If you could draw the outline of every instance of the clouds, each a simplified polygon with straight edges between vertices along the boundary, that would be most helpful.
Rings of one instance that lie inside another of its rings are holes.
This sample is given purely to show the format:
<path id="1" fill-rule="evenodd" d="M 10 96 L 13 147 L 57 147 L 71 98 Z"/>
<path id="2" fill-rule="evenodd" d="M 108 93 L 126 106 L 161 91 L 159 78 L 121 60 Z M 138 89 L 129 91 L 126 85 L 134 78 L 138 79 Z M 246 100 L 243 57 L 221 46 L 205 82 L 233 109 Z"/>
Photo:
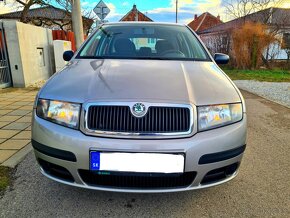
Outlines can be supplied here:
<path id="1" fill-rule="evenodd" d="M 203 11 L 203 12 L 207 11 L 211 11 L 212 13 L 216 13 L 218 11 L 222 12 L 222 2 L 221 0 L 217 0 L 211 1 L 213 0 L 206 0 L 208 1 L 203 1 L 198 4 L 197 7 L 199 11 Z"/>
<path id="2" fill-rule="evenodd" d="M 125 1 L 127 2 L 124 2 L 123 1 L 122 6 L 129 6 L 129 2 Z"/>
<path id="3" fill-rule="evenodd" d="M 105 19 L 111 21 L 119 21 L 122 16 L 123 18 L 124 14 L 117 11 L 116 8 L 115 4 L 114 4 L 110 2 L 108 3 L 106 3 L 109 9 L 110 9 L 110 13 L 108 15 Z"/>

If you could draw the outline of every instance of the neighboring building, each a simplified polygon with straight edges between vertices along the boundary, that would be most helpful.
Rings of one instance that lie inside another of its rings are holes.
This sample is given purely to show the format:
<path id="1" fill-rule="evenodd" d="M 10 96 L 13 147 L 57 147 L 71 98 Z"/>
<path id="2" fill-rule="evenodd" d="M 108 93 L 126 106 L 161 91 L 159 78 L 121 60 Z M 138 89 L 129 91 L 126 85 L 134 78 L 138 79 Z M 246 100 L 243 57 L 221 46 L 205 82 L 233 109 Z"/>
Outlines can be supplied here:
<path id="1" fill-rule="evenodd" d="M 119 20 L 123 22 L 129 21 L 144 22 L 152 22 L 154 21 L 138 10 L 136 5 L 134 4 L 132 9 L 123 17 Z M 156 39 L 138 38 L 135 39 L 133 39 L 135 45 L 138 50 L 140 47 L 151 47 L 153 50 L 156 42 Z"/>
<path id="2" fill-rule="evenodd" d="M 134 4 L 132 9 L 123 17 L 119 20 L 122 21 L 147 21 L 152 22 L 154 21 L 147 16 L 138 10 L 136 5 Z"/>
<path id="3" fill-rule="evenodd" d="M 218 16 L 216 17 L 208 12 L 206 12 L 198 16 L 199 15 L 195 14 L 194 20 L 189 23 L 188 26 L 193 30 L 198 33 L 199 32 L 209 28 L 223 23 L 220 19 L 220 16 Z"/>
<path id="4" fill-rule="evenodd" d="M 269 9 L 262 10 L 234 20 L 211 27 L 198 32 L 199 35 L 205 44 L 213 54 L 219 52 L 226 53 L 230 53 L 231 49 L 232 37 L 231 37 L 233 30 L 238 29 L 247 22 L 257 22 L 265 24 L 269 27 L 269 31 L 276 31 L 277 38 L 281 43 L 277 43 L 271 44 L 269 48 L 265 51 L 265 55 L 266 59 L 289 59 L 289 54 L 290 46 L 288 49 L 289 44 L 290 26 L 290 9 L 278 8 L 267 8 Z M 281 47 L 280 45 L 284 45 Z"/>
<path id="5" fill-rule="evenodd" d="M 71 18 L 71 13 L 65 10 L 61 9 L 51 6 L 44 6 L 46 7 L 34 8 L 29 10 L 27 16 L 28 23 L 37 26 L 45 27 L 50 29 L 59 30 L 72 31 Z M 5 14 L 0 14 L 0 19 L 6 19 L 15 20 L 19 21 L 21 16 L 22 11 L 16 11 L 18 12 L 14 12 Z M 94 22 L 93 19 L 83 17 L 83 20 L 84 32 L 87 35 L 91 27 Z"/>

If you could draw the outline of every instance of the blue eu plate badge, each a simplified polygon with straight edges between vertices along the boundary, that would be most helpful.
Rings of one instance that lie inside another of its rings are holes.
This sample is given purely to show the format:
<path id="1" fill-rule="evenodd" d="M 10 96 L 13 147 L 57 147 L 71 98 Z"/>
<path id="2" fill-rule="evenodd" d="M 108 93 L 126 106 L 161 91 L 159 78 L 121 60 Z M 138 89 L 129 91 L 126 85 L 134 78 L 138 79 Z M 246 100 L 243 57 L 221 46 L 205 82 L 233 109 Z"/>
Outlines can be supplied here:
<path id="1" fill-rule="evenodd" d="M 99 170 L 100 168 L 100 152 L 95 151 L 91 151 L 90 154 L 90 170 Z"/>

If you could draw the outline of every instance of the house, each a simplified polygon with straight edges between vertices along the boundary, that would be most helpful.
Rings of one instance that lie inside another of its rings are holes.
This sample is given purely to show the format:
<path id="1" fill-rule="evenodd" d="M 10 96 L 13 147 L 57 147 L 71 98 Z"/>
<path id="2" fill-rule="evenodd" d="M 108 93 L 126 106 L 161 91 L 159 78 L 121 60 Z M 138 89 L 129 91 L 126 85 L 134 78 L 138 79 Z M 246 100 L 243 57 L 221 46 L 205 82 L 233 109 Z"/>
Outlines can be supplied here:
<path id="1" fill-rule="evenodd" d="M 119 20 L 122 22 L 130 21 L 143 22 L 153 22 L 153 20 L 149 18 L 149 17 L 138 10 L 136 5 L 134 4 L 131 10 L 124 16 Z M 155 43 L 156 43 L 155 39 L 151 39 L 149 42 L 147 39 L 143 38 L 135 38 L 137 39 L 133 39 L 135 45 L 138 50 L 141 47 L 154 47 Z"/>
<path id="2" fill-rule="evenodd" d="M 71 13 L 65 10 L 51 6 L 44 6 L 46 7 L 34 8 L 29 10 L 27 14 L 27 17 L 28 23 L 34 25 L 56 30 L 61 30 L 70 31 L 72 30 L 71 19 Z M 0 14 L 0 19 L 19 20 L 20 20 L 22 11 L 19 11 L 15 12 L 3 14 Z M 94 22 L 93 19 L 88 18 L 83 16 L 83 20 L 84 32 L 87 35 L 91 27 Z"/>
<path id="3" fill-rule="evenodd" d="M 268 30 L 276 33 L 276 38 L 282 43 L 275 43 L 271 44 L 267 50 L 264 55 L 266 59 L 289 59 L 290 42 L 290 9 L 280 8 L 276 8 L 273 7 L 263 10 L 223 23 L 211 27 L 198 32 L 199 35 L 205 44 L 212 53 L 220 52 L 229 54 L 231 50 L 232 40 L 232 32 L 242 26 L 247 22 L 257 22 L 265 24 L 268 26 Z"/>
<path id="4" fill-rule="evenodd" d="M 122 21 L 146 21 L 153 22 L 153 20 L 149 18 L 149 17 L 138 10 L 136 5 L 134 4 L 132 9 L 124 16 L 119 20 Z"/>
<path id="5" fill-rule="evenodd" d="M 220 16 L 215 17 L 215 16 L 208 12 L 206 12 L 198 16 L 199 15 L 195 14 L 194 20 L 189 23 L 188 26 L 194 31 L 198 33 L 199 32 L 209 28 L 223 23 L 220 19 Z"/>

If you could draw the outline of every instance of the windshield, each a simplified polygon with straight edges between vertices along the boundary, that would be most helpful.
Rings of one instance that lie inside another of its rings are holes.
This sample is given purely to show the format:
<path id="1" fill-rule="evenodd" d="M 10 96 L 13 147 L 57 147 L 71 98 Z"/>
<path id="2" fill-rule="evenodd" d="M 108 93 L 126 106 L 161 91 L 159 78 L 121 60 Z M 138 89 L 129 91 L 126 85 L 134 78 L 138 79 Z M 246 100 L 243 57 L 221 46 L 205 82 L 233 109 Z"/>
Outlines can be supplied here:
<path id="1" fill-rule="evenodd" d="M 105 25 L 99 28 L 89 40 L 78 54 L 77 58 L 101 58 L 136 59 L 161 59 L 184 60 L 190 60 L 209 61 L 209 57 L 200 43 L 193 33 L 185 26 L 146 24 L 123 24 Z"/>

